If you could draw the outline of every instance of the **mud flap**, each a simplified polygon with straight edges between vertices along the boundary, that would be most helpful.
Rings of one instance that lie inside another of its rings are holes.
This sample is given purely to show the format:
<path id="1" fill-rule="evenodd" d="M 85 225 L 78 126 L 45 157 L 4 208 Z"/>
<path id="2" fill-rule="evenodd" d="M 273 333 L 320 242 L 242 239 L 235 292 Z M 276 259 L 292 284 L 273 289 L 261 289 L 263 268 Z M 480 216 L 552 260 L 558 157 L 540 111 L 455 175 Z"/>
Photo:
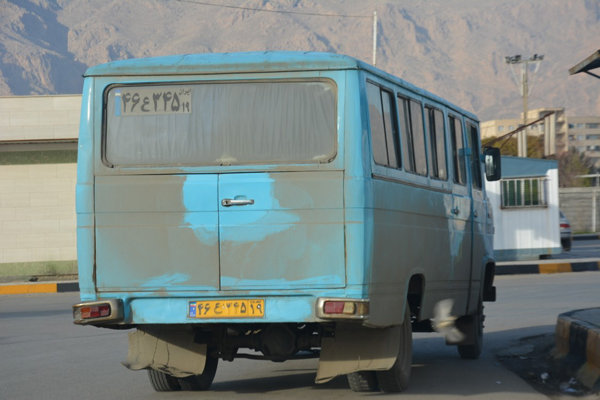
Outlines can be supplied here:
<path id="1" fill-rule="evenodd" d="M 337 324 L 335 332 L 335 336 L 330 338 L 323 338 L 319 365 L 315 382 L 320 383 L 328 382 L 336 376 L 361 371 L 388 370 L 393 366 L 399 351 L 401 332 L 401 327 L 397 326 L 386 328 L 368 328 L 355 324 Z"/>
<path id="2" fill-rule="evenodd" d="M 206 344 L 194 343 L 194 332 L 190 329 L 170 329 L 158 327 L 151 327 L 137 330 L 129 333 L 129 344 L 127 360 L 121 364 L 132 370 L 146 369 L 151 368 L 179 378 L 202 374 L 205 365 L 207 348 Z"/>

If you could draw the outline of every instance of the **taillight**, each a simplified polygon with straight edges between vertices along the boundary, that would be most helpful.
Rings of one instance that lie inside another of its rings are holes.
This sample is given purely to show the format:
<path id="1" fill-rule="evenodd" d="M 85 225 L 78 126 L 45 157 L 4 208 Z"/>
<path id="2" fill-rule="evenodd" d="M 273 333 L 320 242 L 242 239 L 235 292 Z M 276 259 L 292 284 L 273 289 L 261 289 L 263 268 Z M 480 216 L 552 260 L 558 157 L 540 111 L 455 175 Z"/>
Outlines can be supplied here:
<path id="1" fill-rule="evenodd" d="M 368 301 L 364 300 L 344 299 L 319 299 L 317 306 L 317 313 L 320 318 L 341 318 L 362 319 L 368 316 L 369 309 L 368 305 Z"/>
<path id="2" fill-rule="evenodd" d="M 323 308 L 324 312 L 328 314 L 354 314 L 355 307 L 352 302 L 338 301 L 325 301 Z"/>
<path id="3" fill-rule="evenodd" d="M 110 305 L 104 304 L 105 305 L 100 305 L 88 307 L 82 307 L 80 310 L 82 320 L 83 319 L 106 317 L 110 315 L 111 311 Z"/>
<path id="4" fill-rule="evenodd" d="M 75 324 L 101 323 L 110 321 L 113 322 L 120 322 L 123 318 L 123 304 L 121 299 L 108 299 L 110 300 L 100 301 L 84 302 L 73 306 L 73 316 Z"/>
<path id="5" fill-rule="evenodd" d="M 565 229 L 570 228 L 570 225 L 565 223 L 561 223 L 560 226 L 560 228 L 564 228 Z"/>

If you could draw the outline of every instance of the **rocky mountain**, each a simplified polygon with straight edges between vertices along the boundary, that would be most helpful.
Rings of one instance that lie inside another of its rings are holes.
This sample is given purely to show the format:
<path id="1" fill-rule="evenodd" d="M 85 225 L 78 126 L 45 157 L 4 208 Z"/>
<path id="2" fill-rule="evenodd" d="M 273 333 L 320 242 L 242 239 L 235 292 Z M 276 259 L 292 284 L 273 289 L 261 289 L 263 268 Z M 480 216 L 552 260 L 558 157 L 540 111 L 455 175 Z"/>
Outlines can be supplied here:
<path id="1" fill-rule="evenodd" d="M 519 90 L 514 78 L 520 72 L 505 63 L 505 56 L 543 54 L 545 58 L 537 72 L 530 75 L 530 109 L 542 107 L 567 107 L 567 115 L 600 115 L 600 81 L 584 74 L 569 76 L 567 70 L 599 48 L 600 26 L 600 0 L 245 0 L 0 0 L 0 95 L 80 93 L 82 85 L 82 74 L 88 66 L 119 59 L 188 53 L 275 50 L 304 50 L 343 53 L 371 62 L 372 48 L 373 13 L 377 12 L 378 26 L 377 66 L 477 113 L 482 120 L 518 116 L 522 106 Z"/>

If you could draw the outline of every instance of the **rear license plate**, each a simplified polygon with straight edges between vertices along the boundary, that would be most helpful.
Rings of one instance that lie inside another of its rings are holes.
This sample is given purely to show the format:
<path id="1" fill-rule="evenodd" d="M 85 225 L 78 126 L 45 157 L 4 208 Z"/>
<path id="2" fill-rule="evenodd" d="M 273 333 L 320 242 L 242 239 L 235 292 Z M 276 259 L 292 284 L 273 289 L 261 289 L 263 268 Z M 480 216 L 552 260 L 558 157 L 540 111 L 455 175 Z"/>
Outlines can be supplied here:
<path id="1" fill-rule="evenodd" d="M 234 299 L 230 300 L 217 300 L 193 301 L 189 303 L 188 313 L 189 318 L 211 319 L 220 318 L 259 318 L 264 317 L 265 308 L 264 299 Z"/>

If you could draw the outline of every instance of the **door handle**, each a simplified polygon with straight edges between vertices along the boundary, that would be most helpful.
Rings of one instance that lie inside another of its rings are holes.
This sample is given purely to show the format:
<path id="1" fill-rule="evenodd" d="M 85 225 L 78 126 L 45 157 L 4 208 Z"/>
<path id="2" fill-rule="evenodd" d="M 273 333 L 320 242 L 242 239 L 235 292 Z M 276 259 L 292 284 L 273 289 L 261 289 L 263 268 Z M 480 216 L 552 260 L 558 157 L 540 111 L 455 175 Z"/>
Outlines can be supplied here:
<path id="1" fill-rule="evenodd" d="M 238 206 L 251 205 L 255 204 L 253 199 L 223 199 L 221 203 L 222 207 Z"/>
<path id="2" fill-rule="evenodd" d="M 452 208 L 451 212 L 453 213 L 451 214 L 458 215 L 459 213 L 459 209 L 458 207 L 454 207 L 455 208 Z"/>

